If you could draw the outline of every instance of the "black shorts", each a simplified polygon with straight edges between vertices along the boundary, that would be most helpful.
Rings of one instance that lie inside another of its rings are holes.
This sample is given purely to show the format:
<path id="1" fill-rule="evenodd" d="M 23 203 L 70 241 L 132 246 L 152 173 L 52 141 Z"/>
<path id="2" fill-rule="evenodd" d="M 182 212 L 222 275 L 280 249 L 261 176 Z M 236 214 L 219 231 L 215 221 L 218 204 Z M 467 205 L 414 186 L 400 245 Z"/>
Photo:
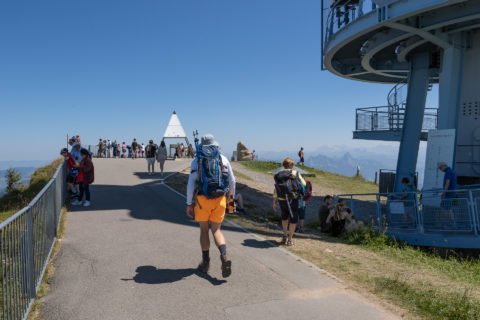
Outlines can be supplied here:
<path id="1" fill-rule="evenodd" d="M 299 216 L 298 210 L 299 208 L 299 203 L 298 199 L 294 199 L 289 201 L 290 205 L 290 210 L 288 206 L 287 201 L 283 200 L 279 200 L 280 210 L 281 208 L 281 214 L 282 220 L 289 220 L 291 224 L 295 224 L 298 222 Z"/>
<path id="2" fill-rule="evenodd" d="M 67 183 L 75 183 L 76 181 L 76 177 L 73 176 L 69 174 L 67 177 Z"/>

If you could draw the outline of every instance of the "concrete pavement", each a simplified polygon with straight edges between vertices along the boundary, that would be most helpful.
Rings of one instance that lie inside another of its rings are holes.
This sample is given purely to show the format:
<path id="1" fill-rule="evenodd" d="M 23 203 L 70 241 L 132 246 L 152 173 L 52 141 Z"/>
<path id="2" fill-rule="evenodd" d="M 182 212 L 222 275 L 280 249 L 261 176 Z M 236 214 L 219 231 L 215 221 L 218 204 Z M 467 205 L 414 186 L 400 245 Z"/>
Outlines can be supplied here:
<path id="1" fill-rule="evenodd" d="M 212 261 L 209 275 L 203 275 L 194 270 L 202 258 L 198 241 L 199 235 L 198 226 L 185 215 L 185 199 L 162 184 L 158 176 L 146 176 L 146 159 L 95 159 L 96 178 L 92 189 L 92 206 L 88 208 L 72 207 L 68 213 L 66 234 L 60 251 L 54 261 L 55 273 L 51 280 L 49 292 L 42 299 L 41 315 L 46 319 L 58 320 L 129 319 L 358 319 L 397 319 L 392 314 L 366 301 L 356 294 L 345 289 L 343 285 L 279 250 L 228 223 L 224 227 L 228 250 L 233 262 L 232 276 L 224 280 L 221 276 L 218 248 L 212 246 L 210 253 Z M 168 161 L 165 166 L 172 173 L 181 170 L 190 164 L 184 161 Z"/>

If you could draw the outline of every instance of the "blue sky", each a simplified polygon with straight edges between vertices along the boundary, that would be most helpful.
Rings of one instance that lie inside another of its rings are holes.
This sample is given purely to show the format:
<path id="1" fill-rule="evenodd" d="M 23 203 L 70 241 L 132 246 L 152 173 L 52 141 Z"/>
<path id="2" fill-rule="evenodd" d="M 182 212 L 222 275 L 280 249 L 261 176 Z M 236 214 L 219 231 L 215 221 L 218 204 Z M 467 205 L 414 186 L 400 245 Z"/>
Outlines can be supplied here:
<path id="1" fill-rule="evenodd" d="M 291 1 L 275 0 L 245 0 L 95 1 L 19 1 L 0 2 L 0 135 L 1 139 L 0 160 L 53 159 L 64 144 L 67 134 L 80 134 L 84 143 L 96 143 L 99 137 L 130 141 L 135 137 L 141 141 L 160 140 L 173 110 L 177 112 L 188 134 L 197 128 L 201 133 L 213 133 L 229 153 L 240 139 L 254 150 L 296 150 L 301 144 L 310 151 L 324 145 L 368 146 L 377 142 L 358 142 L 351 139 L 355 116 L 354 107 L 385 105 L 389 86 L 349 81 L 320 70 L 320 2 L 316 0 Z"/>

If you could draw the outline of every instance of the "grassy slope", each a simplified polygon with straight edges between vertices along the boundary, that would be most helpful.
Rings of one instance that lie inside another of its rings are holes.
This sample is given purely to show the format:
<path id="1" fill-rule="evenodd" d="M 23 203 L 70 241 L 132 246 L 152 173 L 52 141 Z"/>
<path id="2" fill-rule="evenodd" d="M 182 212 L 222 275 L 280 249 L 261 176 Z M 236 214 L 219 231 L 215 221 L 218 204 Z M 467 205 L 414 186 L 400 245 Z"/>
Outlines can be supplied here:
<path id="1" fill-rule="evenodd" d="M 63 158 L 59 158 L 48 165 L 38 169 L 31 175 L 30 183 L 19 192 L 7 194 L 0 199 L 0 222 L 5 220 L 13 214 L 24 207 L 37 195 L 53 176 L 58 167 L 63 163 Z"/>
<path id="2" fill-rule="evenodd" d="M 390 241 L 386 236 L 377 234 L 371 230 L 362 230 L 339 239 L 320 234 L 311 230 L 308 234 L 297 234 L 295 244 L 290 250 L 367 292 L 376 296 L 400 308 L 395 311 L 409 319 L 420 317 L 426 319 L 480 319 L 480 262 L 476 259 L 461 259 L 452 254 L 446 258 L 415 248 Z M 342 176 L 311 168 L 301 167 L 317 176 L 309 179 L 316 185 L 327 186 L 344 192 L 361 193 L 376 192 L 378 186 L 361 178 Z M 270 240 L 276 241 L 281 236 L 278 230 L 265 227 L 265 222 L 258 222 L 250 217 L 229 216 L 229 218 Z M 243 162 L 244 167 L 254 171 L 266 173 L 280 166 L 276 162 Z M 166 182 L 181 192 L 185 192 L 186 176 Z M 249 178 L 241 181 L 248 184 Z"/>
<path id="3" fill-rule="evenodd" d="M 298 166 L 298 167 L 316 176 L 307 178 L 311 180 L 313 185 L 317 185 L 324 188 L 329 188 L 340 191 L 343 193 L 378 193 L 378 185 L 375 184 L 361 177 L 349 177 L 325 171 L 304 166 Z M 249 162 L 241 162 L 243 166 L 244 166 L 250 170 L 265 173 L 267 173 L 280 167 L 280 163 L 268 161 L 269 162 L 259 161 L 253 161 Z"/>

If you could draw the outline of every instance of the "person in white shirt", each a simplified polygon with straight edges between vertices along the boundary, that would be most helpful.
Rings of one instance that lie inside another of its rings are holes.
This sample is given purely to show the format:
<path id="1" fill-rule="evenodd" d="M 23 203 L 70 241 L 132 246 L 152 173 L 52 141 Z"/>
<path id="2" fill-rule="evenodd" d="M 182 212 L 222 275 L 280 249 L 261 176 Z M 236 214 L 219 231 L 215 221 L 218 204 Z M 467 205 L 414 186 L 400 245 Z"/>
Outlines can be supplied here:
<path id="1" fill-rule="evenodd" d="M 220 229 L 223 221 L 227 205 L 227 200 L 235 196 L 235 188 L 236 184 L 234 175 L 230 163 L 226 157 L 220 154 L 218 145 L 213 136 L 208 134 L 201 138 L 201 142 L 197 156 L 193 161 L 187 187 L 187 206 L 186 210 L 189 217 L 196 220 L 200 225 L 200 243 L 202 251 L 202 261 L 198 267 L 200 271 L 207 273 L 209 269 L 210 265 L 209 249 L 210 245 L 209 230 L 210 229 L 220 253 L 220 257 L 222 264 L 222 277 L 228 277 L 231 273 L 231 266 L 232 262 L 227 254 L 226 243 L 224 236 Z M 215 168 L 215 175 L 212 170 L 207 169 Z M 205 182 L 202 187 L 201 182 Z"/>

